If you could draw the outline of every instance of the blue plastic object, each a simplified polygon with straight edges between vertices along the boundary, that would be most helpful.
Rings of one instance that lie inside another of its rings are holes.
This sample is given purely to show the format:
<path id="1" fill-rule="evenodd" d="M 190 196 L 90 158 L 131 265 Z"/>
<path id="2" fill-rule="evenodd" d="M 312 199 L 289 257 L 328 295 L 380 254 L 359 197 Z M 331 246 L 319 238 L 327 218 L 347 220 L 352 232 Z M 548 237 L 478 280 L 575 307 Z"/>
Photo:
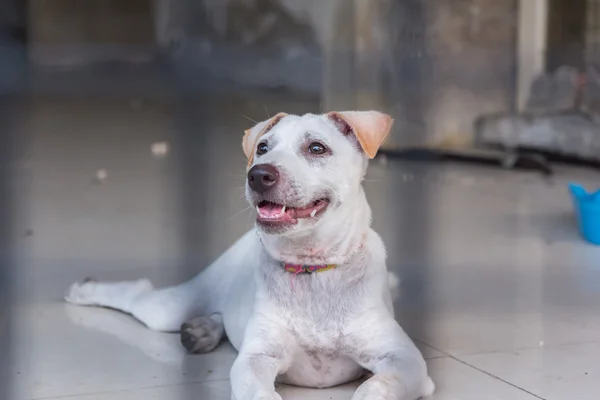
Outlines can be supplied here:
<path id="1" fill-rule="evenodd" d="M 569 188 L 573 201 L 573 203 L 577 217 L 580 232 L 584 239 L 593 244 L 600 245 L 600 189 L 592 193 L 588 192 L 585 188 L 580 185 L 574 183 L 570 183 Z"/>

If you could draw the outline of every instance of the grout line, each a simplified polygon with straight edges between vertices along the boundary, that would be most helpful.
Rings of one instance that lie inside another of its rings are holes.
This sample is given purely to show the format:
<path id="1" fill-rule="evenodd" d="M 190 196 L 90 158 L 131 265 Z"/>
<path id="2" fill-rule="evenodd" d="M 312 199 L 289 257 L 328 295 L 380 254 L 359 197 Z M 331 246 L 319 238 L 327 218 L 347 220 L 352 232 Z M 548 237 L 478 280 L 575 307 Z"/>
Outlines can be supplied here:
<path id="1" fill-rule="evenodd" d="M 595 344 L 600 344 L 600 341 L 596 340 L 591 340 L 587 341 L 573 343 L 563 343 L 540 346 L 535 346 L 533 345 L 524 347 L 514 348 L 510 348 L 493 350 L 489 350 L 470 352 L 466 352 L 454 357 L 465 357 L 483 355 L 520 352 L 532 350 L 537 350 L 552 349 L 576 346 L 581 346 Z M 449 357 L 452 357 L 452 355 L 418 339 L 413 339 L 436 350 L 441 352 Z"/>
<path id="2" fill-rule="evenodd" d="M 508 381 L 502 378 L 482 369 L 477 367 L 446 352 L 421 340 L 417 339 L 417 341 L 441 353 L 446 355 L 446 357 L 458 362 L 477 371 L 489 376 L 508 385 L 512 387 L 528 394 L 540 400 L 548 400 L 530 391 Z"/>
<path id="3" fill-rule="evenodd" d="M 435 360 L 439 359 L 450 358 L 445 354 L 443 354 L 443 355 L 427 357 L 424 357 L 425 360 Z"/>
<path id="4" fill-rule="evenodd" d="M 493 374 L 468 363 L 453 356 L 449 355 L 449 359 L 450 358 L 464 365 L 476 370 L 504 383 L 526 393 L 538 399 L 542 400 L 546 400 L 546 399 L 530 391 L 508 381 Z"/>

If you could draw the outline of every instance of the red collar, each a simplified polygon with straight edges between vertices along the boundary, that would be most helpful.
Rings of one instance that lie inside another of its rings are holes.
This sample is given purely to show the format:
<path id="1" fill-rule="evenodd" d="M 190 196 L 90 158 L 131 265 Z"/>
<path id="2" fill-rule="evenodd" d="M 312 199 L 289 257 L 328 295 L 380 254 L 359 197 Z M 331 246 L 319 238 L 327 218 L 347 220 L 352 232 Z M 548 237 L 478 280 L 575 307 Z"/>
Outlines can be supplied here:
<path id="1" fill-rule="evenodd" d="M 317 272 L 322 272 L 336 268 L 338 265 L 334 264 L 308 265 L 292 264 L 282 262 L 281 265 L 284 270 L 293 274 L 296 275 L 303 273 L 311 274 Z"/>
<path id="2" fill-rule="evenodd" d="M 282 262 L 280 264 L 283 269 L 288 272 L 292 273 L 294 276 L 302 273 L 309 274 L 331 270 L 336 268 L 338 264 L 326 264 L 314 265 L 294 264 Z M 362 243 L 354 250 L 364 248 Z"/>

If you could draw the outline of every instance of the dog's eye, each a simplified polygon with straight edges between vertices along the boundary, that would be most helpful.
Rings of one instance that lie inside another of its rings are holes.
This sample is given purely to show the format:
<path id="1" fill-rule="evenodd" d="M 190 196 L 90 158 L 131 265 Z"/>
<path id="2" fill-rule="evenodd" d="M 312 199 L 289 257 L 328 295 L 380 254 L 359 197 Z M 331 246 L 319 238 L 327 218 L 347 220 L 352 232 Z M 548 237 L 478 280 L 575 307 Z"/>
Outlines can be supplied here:
<path id="1" fill-rule="evenodd" d="M 263 154 L 267 153 L 268 149 L 268 145 L 264 142 L 262 142 L 258 144 L 256 153 L 259 155 L 263 155 Z"/>
<path id="2" fill-rule="evenodd" d="M 323 154 L 327 151 L 326 147 L 322 144 L 317 142 L 314 142 L 309 145 L 308 149 L 311 154 L 315 154 L 318 155 Z"/>

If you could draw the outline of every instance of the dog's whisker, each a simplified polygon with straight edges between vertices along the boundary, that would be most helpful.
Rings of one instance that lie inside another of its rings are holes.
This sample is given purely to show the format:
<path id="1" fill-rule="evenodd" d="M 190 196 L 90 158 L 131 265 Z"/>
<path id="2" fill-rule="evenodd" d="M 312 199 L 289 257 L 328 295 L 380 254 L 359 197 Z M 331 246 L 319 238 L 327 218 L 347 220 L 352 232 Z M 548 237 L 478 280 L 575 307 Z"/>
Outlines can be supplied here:
<path id="1" fill-rule="evenodd" d="M 253 119 L 245 115 L 242 115 L 243 117 L 256 124 L 258 124 L 258 121 L 256 121 Z"/>
<path id="2" fill-rule="evenodd" d="M 242 187 L 234 187 L 230 189 L 232 194 L 236 195 L 237 199 L 240 200 L 244 200 L 245 198 L 246 192 L 245 194 L 246 189 L 245 186 L 240 186 Z"/>
<path id="3" fill-rule="evenodd" d="M 249 206 L 234 214 L 230 215 L 228 219 L 230 220 L 241 215 L 242 214 L 252 209 L 252 206 Z"/>
<path id="4" fill-rule="evenodd" d="M 238 199 L 243 199 L 245 196 L 245 189 L 241 188 L 234 188 L 233 191 L 233 193 L 237 195 L 240 198 Z"/>

